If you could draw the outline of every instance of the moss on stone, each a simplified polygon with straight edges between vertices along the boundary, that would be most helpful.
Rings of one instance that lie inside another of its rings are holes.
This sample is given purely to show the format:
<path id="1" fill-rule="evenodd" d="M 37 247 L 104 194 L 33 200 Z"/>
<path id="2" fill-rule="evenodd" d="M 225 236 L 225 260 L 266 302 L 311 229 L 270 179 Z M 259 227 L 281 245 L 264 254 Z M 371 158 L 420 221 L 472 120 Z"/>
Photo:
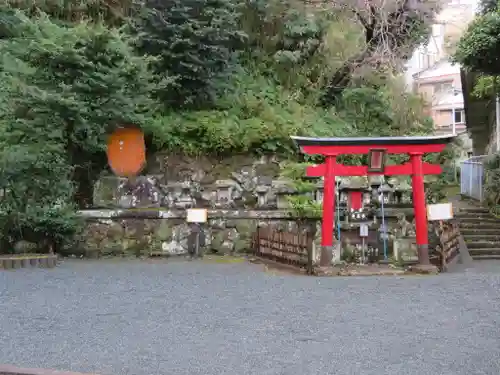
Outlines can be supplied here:
<path id="1" fill-rule="evenodd" d="M 249 220 L 241 219 L 243 220 L 238 220 L 235 227 L 239 234 L 241 240 L 242 239 L 246 239 L 251 238 L 257 227 L 257 221 L 255 220 Z"/>
<path id="2" fill-rule="evenodd" d="M 237 253 L 244 253 L 249 252 L 251 251 L 250 246 L 250 241 L 247 239 L 242 239 L 240 238 L 234 242 L 234 252 Z"/>
<path id="3" fill-rule="evenodd" d="M 156 229 L 154 235 L 154 236 L 157 240 L 164 241 L 169 241 L 172 239 L 173 233 L 172 229 L 167 220 L 161 220 L 160 224 L 159 225 Z"/>
<path id="4" fill-rule="evenodd" d="M 255 168 L 257 177 L 258 176 L 265 176 L 269 177 L 276 178 L 280 175 L 280 167 L 278 164 L 274 163 L 268 163 L 264 164 L 257 164 Z"/>
<path id="5" fill-rule="evenodd" d="M 214 234 L 214 235 L 211 242 L 211 246 L 210 247 L 212 252 L 219 253 L 224 253 L 223 243 L 225 238 L 224 233 L 223 231 L 219 231 Z"/>

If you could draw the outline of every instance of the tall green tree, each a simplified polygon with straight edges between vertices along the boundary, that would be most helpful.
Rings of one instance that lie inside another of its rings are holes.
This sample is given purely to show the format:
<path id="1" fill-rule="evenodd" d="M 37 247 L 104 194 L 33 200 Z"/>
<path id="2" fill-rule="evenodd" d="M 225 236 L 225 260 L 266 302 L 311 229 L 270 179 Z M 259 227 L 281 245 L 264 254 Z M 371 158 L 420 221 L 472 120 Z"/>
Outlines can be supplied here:
<path id="1" fill-rule="evenodd" d="M 183 108 L 200 109 L 212 106 L 216 96 L 217 83 L 222 83 L 230 75 L 232 67 L 237 63 L 238 51 L 246 37 L 239 27 L 240 10 L 238 0 L 146 0 L 144 9 L 133 21 L 133 27 L 139 36 L 137 46 L 140 53 L 158 57 L 154 67 L 156 73 L 161 76 L 165 75 L 175 79 L 175 84 L 158 91 L 158 96 L 167 108 Z"/>

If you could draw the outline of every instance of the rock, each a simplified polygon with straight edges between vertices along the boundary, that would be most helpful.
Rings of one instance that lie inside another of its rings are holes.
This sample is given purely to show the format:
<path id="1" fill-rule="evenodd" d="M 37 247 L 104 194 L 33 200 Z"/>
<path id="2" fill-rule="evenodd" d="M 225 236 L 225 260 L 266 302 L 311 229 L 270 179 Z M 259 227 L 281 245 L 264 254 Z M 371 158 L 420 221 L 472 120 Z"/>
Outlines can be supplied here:
<path id="1" fill-rule="evenodd" d="M 153 176 L 139 176 L 134 180 L 124 179 L 120 181 L 117 191 L 117 197 L 118 205 L 123 208 L 140 207 L 159 207 L 162 201 L 164 194 L 161 190 L 158 180 Z"/>
<path id="2" fill-rule="evenodd" d="M 250 247 L 250 241 L 242 239 L 239 239 L 234 242 L 234 246 L 233 249 L 235 253 L 249 252 L 253 250 Z"/>
<path id="3" fill-rule="evenodd" d="M 160 220 L 160 223 L 156 229 L 154 235 L 155 238 L 160 241 L 166 241 L 171 240 L 173 234 L 172 229 L 167 220 Z"/>
<path id="4" fill-rule="evenodd" d="M 223 248 L 224 239 L 224 235 L 223 231 L 216 231 L 212 236 L 211 244 L 210 248 L 212 252 L 217 253 L 223 253 L 224 247 Z"/>
<path id="5" fill-rule="evenodd" d="M 39 246 L 35 243 L 22 240 L 17 242 L 16 242 L 14 246 L 14 251 L 16 254 L 29 253 L 35 252 Z"/>
<path id="6" fill-rule="evenodd" d="M 187 250 L 180 241 L 173 240 L 169 242 L 166 241 L 162 243 L 162 251 L 167 255 L 182 255 L 187 254 Z"/>

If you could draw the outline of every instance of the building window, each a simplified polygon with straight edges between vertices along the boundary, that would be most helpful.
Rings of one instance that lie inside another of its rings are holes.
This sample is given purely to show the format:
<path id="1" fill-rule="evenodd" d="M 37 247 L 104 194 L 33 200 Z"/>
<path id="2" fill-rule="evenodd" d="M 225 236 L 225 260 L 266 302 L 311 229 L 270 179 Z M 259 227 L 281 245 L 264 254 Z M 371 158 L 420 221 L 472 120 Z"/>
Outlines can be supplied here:
<path id="1" fill-rule="evenodd" d="M 454 113 L 454 123 L 463 124 L 465 121 L 464 111 L 462 110 L 455 110 Z"/>
<path id="2" fill-rule="evenodd" d="M 434 85 L 434 93 L 436 94 L 447 93 L 449 92 L 450 94 L 453 89 L 453 82 L 451 81 L 447 81 L 445 82 L 439 82 L 435 84 Z"/>
<path id="3" fill-rule="evenodd" d="M 434 65 L 436 61 L 436 54 L 426 50 L 424 51 L 419 53 L 419 68 L 422 69 L 426 69 Z"/>

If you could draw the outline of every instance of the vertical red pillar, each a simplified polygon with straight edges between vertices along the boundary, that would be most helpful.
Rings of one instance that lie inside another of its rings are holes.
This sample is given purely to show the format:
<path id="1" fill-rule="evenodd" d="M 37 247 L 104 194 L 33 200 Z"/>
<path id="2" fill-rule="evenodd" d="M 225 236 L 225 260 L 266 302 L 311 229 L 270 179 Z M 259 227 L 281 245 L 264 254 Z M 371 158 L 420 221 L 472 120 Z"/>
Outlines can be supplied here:
<path id="1" fill-rule="evenodd" d="M 412 167 L 412 183 L 413 199 L 416 229 L 416 239 L 419 263 L 425 265 L 429 265 L 428 242 L 428 232 L 427 219 L 426 204 L 424 184 L 424 179 L 422 163 L 422 153 L 412 153 L 410 156 Z"/>
<path id="2" fill-rule="evenodd" d="M 330 266 L 332 258 L 333 242 L 334 217 L 335 209 L 335 174 L 334 170 L 336 162 L 336 156 L 326 156 L 325 164 L 324 189 L 322 213 L 322 248 L 320 262 L 320 266 Z"/>

